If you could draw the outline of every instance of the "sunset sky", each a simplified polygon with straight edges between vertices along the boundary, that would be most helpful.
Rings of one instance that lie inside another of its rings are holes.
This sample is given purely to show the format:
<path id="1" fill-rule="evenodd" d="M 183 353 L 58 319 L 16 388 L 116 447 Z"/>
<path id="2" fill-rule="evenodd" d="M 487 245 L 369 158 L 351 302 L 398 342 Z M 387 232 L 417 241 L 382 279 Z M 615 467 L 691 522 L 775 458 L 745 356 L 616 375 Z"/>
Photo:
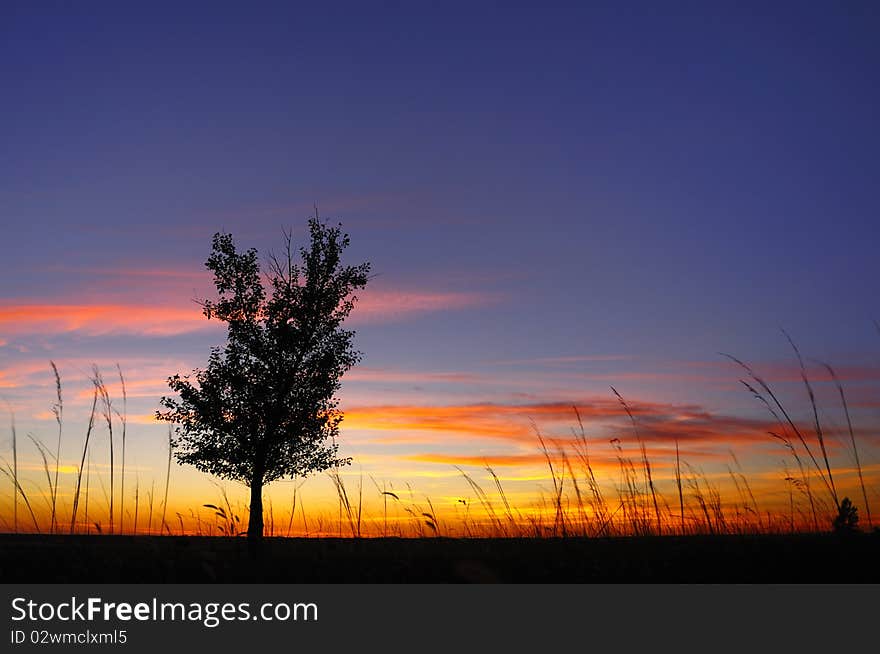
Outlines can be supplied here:
<path id="1" fill-rule="evenodd" d="M 766 433 L 776 427 L 770 415 L 738 382 L 743 373 L 721 351 L 748 361 L 776 387 L 797 420 L 808 427 L 812 418 L 796 360 L 781 328 L 800 345 L 816 388 L 831 459 L 852 495 L 853 457 L 837 392 L 818 362 L 832 363 L 845 387 L 874 506 L 880 516 L 880 352 L 877 239 L 879 10 L 873 3 L 688 4 L 616 3 L 519 9 L 498 4 L 404 3 L 379 10 L 359 6 L 169 4 L 64 6 L 3 3 L 0 14 L 0 401 L 15 413 L 21 466 L 39 487 L 42 464 L 26 433 L 54 444 L 52 359 L 62 375 L 65 409 L 63 461 L 75 472 L 90 407 L 90 365 L 99 365 L 121 410 L 115 367 L 118 362 L 129 386 L 128 470 L 144 484 L 164 481 L 165 427 L 152 421 L 168 376 L 200 366 L 225 333 L 192 302 L 213 292 L 205 262 L 214 232 L 231 231 L 239 247 L 278 251 L 284 227 L 301 243 L 313 207 L 351 234 L 350 263 L 370 260 L 375 275 L 351 317 L 363 363 L 344 377 L 341 453 L 355 459 L 347 474 L 411 488 L 447 511 L 470 491 L 456 466 L 485 481 L 487 462 L 524 506 L 551 484 L 534 428 L 551 438 L 570 438 L 577 406 L 611 488 L 617 471 L 612 437 L 637 454 L 633 428 L 610 386 L 626 397 L 662 484 L 669 484 L 676 437 L 684 460 L 711 475 L 726 475 L 734 455 L 770 504 L 785 494 L 786 451 Z M 179 508 L 217 501 L 218 491 L 204 474 L 174 466 L 171 488 Z M 308 480 L 304 491 L 316 507 L 336 507 L 328 480 Z M 92 454 L 96 465 L 106 464 L 107 431 L 99 425 Z M 11 462 L 11 430 L 0 430 L 0 455 Z M 278 482 L 267 492 L 282 503 L 292 487 Z M 11 504 L 11 486 L 2 481 L 0 509 Z M 228 482 L 229 493 L 244 497 L 244 488 Z"/>

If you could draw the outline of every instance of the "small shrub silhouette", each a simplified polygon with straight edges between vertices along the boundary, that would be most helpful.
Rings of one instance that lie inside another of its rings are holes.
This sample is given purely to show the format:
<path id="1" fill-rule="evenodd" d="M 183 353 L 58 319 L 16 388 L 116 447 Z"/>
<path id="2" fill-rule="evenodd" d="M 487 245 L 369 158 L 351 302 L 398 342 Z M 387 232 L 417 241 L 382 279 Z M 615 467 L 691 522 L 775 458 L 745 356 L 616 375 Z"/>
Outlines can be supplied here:
<path id="1" fill-rule="evenodd" d="M 852 533 L 858 530 L 858 509 L 854 506 L 849 498 L 845 496 L 840 504 L 838 514 L 833 521 L 833 528 L 834 532 L 839 534 Z"/>

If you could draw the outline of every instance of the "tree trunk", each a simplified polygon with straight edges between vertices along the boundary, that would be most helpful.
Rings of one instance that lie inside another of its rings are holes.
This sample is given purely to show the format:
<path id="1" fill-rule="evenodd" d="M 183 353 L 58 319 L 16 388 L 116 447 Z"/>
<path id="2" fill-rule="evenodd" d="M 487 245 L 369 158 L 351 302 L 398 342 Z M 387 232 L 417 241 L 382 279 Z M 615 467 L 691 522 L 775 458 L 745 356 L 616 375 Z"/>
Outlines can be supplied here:
<path id="1" fill-rule="evenodd" d="M 262 475 L 255 475 L 250 486 L 251 493 L 250 506 L 250 511 L 247 534 L 248 538 L 251 542 L 257 542 L 261 540 L 263 535 L 263 516 L 262 493 L 263 484 Z"/>

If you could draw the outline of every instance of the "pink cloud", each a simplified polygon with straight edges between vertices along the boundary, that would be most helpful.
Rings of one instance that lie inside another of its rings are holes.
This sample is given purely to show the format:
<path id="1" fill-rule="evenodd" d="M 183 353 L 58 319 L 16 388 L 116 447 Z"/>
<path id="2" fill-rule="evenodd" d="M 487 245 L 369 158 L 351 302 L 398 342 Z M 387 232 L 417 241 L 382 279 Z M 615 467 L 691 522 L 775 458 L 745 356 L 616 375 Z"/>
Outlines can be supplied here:
<path id="1" fill-rule="evenodd" d="M 153 306 L 136 304 L 71 304 L 30 303 L 0 305 L 0 329 L 7 333 L 22 334 L 59 334 L 77 332 L 93 336 L 118 333 L 158 336 L 174 335 L 213 327 L 217 323 L 209 324 L 200 313 L 198 307 Z"/>
<path id="2" fill-rule="evenodd" d="M 618 355 L 578 355 L 547 357 L 526 358 L 488 361 L 488 363 L 495 365 L 541 365 L 570 364 L 596 362 L 612 362 L 633 360 L 632 355 Z"/>
<path id="3" fill-rule="evenodd" d="M 75 332 L 92 336 L 110 334 L 132 334 L 148 336 L 170 336 L 203 330 L 217 329 L 221 323 L 207 320 L 196 303 L 185 299 L 181 302 L 157 304 L 145 303 L 82 302 L 76 303 L 41 301 L 0 304 L 0 330 L 8 334 L 59 334 Z M 351 325 L 393 322 L 428 313 L 466 309 L 493 301 L 491 297 L 478 293 L 386 289 L 363 292 L 350 319 Z"/>
<path id="4" fill-rule="evenodd" d="M 371 368 L 360 366 L 350 370 L 345 376 L 345 381 L 368 382 L 401 383 L 408 384 L 441 383 L 486 383 L 498 381 L 492 378 L 472 373 L 451 371 L 447 372 L 411 371 Z"/>
<path id="5" fill-rule="evenodd" d="M 758 375 L 763 378 L 769 383 L 803 383 L 800 368 L 796 361 L 790 362 L 768 361 L 754 363 L 748 362 Z M 851 382 L 863 382 L 880 381 L 880 365 L 874 364 L 831 364 L 839 380 Z M 747 378 L 747 373 L 735 363 L 726 359 L 722 359 L 716 362 L 691 362 L 685 365 L 692 367 L 722 369 L 728 371 L 732 377 L 742 377 Z M 805 361 L 806 374 L 812 383 L 832 381 L 828 371 L 821 365 L 813 361 Z"/>
<path id="6" fill-rule="evenodd" d="M 497 301 L 498 297 L 487 293 L 420 290 L 414 289 L 368 288 L 364 292 L 358 295 L 359 301 L 351 316 L 353 324 L 392 322 L 410 317 L 434 312 L 453 311 L 485 306 Z"/>

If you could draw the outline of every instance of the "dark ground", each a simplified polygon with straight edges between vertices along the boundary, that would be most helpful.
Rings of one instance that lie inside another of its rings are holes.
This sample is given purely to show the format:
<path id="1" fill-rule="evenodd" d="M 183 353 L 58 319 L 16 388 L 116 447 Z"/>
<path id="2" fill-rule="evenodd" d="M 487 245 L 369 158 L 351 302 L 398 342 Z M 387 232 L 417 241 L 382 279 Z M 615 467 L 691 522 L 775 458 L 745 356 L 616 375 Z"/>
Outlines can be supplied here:
<path id="1" fill-rule="evenodd" d="M 215 582 L 300 583 L 414 583 L 477 582 L 564 583 L 575 582 L 762 583 L 880 583 L 880 532 L 843 537 L 830 534 L 798 535 L 650 537 L 603 539 L 360 539 L 265 539 L 260 557 L 252 559 L 244 538 L 91 536 L 0 535 L 0 582 L 195 583 Z"/>

